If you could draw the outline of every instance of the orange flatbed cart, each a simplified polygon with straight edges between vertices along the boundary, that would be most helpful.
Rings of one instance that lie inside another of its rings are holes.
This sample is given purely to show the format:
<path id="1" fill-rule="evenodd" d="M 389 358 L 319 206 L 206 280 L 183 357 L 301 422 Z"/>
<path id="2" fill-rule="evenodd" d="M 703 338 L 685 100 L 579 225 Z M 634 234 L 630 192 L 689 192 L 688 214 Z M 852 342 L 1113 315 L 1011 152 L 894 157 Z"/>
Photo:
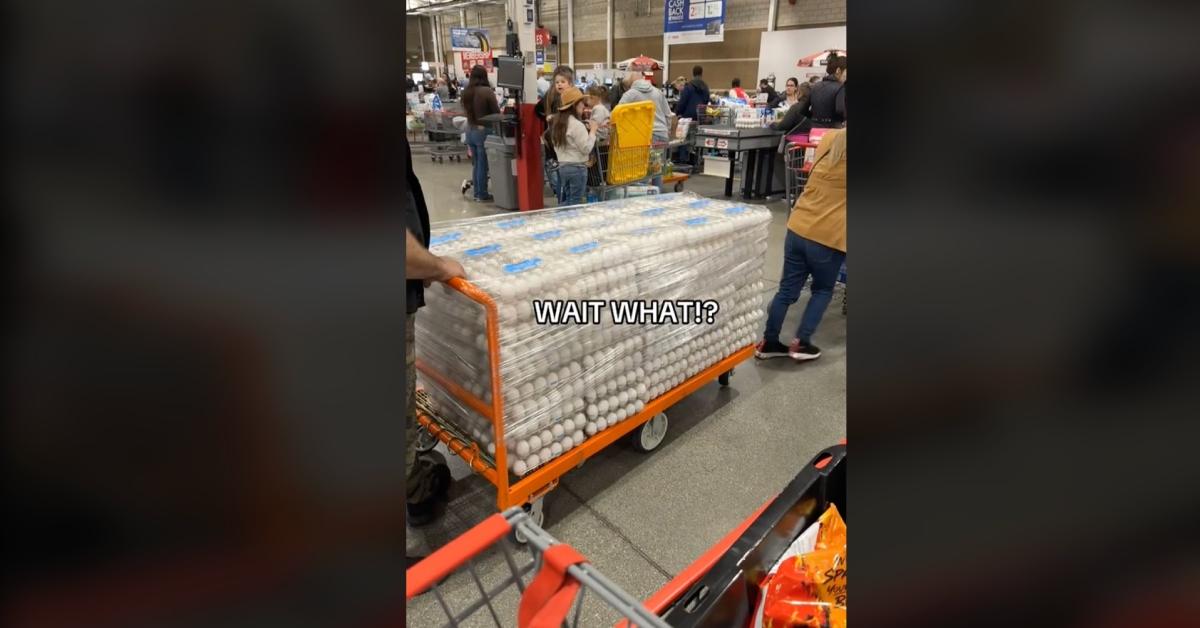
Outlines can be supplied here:
<path id="1" fill-rule="evenodd" d="M 713 380 L 717 380 L 722 386 L 728 385 L 734 367 L 754 355 L 755 345 L 746 345 L 647 403 L 642 411 L 630 418 L 595 434 L 576 447 L 514 481 L 509 474 L 506 448 L 497 445 L 494 456 L 490 455 L 473 439 L 437 416 L 422 391 L 418 392 L 418 422 L 426 433 L 419 448 L 429 450 L 440 442 L 497 488 L 497 509 L 503 511 L 514 506 L 524 506 L 538 526 L 544 522 L 543 497 L 558 485 L 561 477 L 610 445 L 638 430 L 633 439 L 635 448 L 648 452 L 656 448 L 665 437 L 667 425 L 666 410 L 691 393 Z M 419 358 L 415 365 L 418 371 L 454 398 L 492 423 L 496 444 L 505 443 L 503 398 L 499 359 L 499 318 L 496 304 L 490 296 L 467 280 L 456 278 L 449 282 L 450 287 L 483 307 L 485 311 L 486 338 L 490 375 L 491 404 L 487 403 Z"/>

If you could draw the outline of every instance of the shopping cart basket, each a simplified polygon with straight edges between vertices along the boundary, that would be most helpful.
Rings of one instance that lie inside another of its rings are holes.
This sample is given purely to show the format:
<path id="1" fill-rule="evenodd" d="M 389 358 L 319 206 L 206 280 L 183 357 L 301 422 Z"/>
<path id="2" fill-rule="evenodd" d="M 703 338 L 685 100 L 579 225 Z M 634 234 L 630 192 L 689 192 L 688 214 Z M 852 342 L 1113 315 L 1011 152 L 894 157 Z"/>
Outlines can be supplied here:
<path id="1" fill-rule="evenodd" d="M 773 566 L 796 537 L 820 516 L 830 504 L 836 505 L 843 518 L 847 518 L 847 447 L 844 438 L 840 444 L 821 451 L 799 472 L 780 494 L 769 500 L 648 599 L 644 604 L 674 628 L 741 628 L 750 626 L 760 601 L 760 586 Z"/>
<path id="2" fill-rule="evenodd" d="M 785 155 L 785 197 L 789 206 L 793 205 L 802 192 L 812 168 L 813 162 L 813 153 L 817 144 L 806 143 L 788 143 Z"/>
<path id="3" fill-rule="evenodd" d="M 462 142 L 462 136 L 465 131 L 465 123 L 461 126 L 455 123 L 455 118 L 463 116 L 447 111 L 430 111 L 425 112 L 423 116 L 425 131 L 430 142 L 428 149 L 432 161 L 442 163 L 447 156 L 452 161 L 460 162 L 467 151 L 466 147 Z"/>
<path id="4" fill-rule="evenodd" d="M 650 184 L 654 178 L 664 176 L 666 164 L 669 158 L 670 142 L 653 142 L 646 146 L 613 147 L 610 143 L 598 143 L 593 151 L 593 162 L 588 171 L 589 196 L 596 200 L 608 200 L 616 198 L 657 194 L 661 190 Z M 671 183 L 681 184 L 683 179 L 672 179 Z"/>
<path id="5" fill-rule="evenodd" d="M 422 611 L 441 611 L 445 626 L 478 625 L 545 627 L 593 625 L 611 625 L 608 615 L 615 621 L 622 618 L 631 626 L 647 628 L 670 628 L 634 598 L 608 579 L 569 545 L 560 543 L 532 521 L 521 508 L 512 508 L 488 518 L 408 570 L 406 576 L 406 598 L 409 602 L 426 591 L 436 599 L 437 607 L 429 604 Z M 453 608 L 439 581 L 457 572 L 469 575 L 472 586 L 466 587 L 471 598 Z M 486 551 L 497 549 L 505 566 L 500 569 L 501 582 L 486 585 L 475 563 Z M 510 543 L 509 532 L 518 532 L 529 541 L 523 548 Z M 599 607 L 584 615 L 583 606 L 588 594 L 598 600 Z"/>

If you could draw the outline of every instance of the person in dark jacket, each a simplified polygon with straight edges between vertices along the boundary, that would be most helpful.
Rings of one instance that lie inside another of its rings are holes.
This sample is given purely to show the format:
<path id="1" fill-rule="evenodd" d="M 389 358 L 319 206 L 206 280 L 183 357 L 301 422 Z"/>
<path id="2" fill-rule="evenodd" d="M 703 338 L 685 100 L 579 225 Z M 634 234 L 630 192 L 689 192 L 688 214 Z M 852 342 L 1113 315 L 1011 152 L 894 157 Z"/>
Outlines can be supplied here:
<path id="1" fill-rule="evenodd" d="M 795 133 L 804 133 L 811 129 L 812 125 L 811 120 L 807 117 L 809 113 L 811 91 L 806 83 L 801 85 L 795 83 L 796 79 L 789 78 L 787 84 L 789 91 L 783 103 L 792 101 L 793 94 L 796 100 L 789 108 L 782 119 L 772 124 L 772 129 L 784 131 L 788 135 Z"/>
<path id="2" fill-rule="evenodd" d="M 812 121 L 812 126 L 818 128 L 840 128 L 844 126 L 846 121 L 845 91 L 846 69 L 846 58 L 831 52 L 826 63 L 828 72 L 819 82 L 814 85 L 809 99 L 808 116 Z"/>
<path id="3" fill-rule="evenodd" d="M 697 64 L 693 69 L 693 80 L 684 87 L 674 110 L 677 116 L 696 119 L 698 107 L 709 103 L 710 93 L 709 88 L 702 78 L 703 68 Z"/>
<path id="4" fill-rule="evenodd" d="M 434 281 L 447 282 L 456 277 L 465 277 L 465 272 L 461 264 L 450 258 L 437 256 L 429 252 L 429 218 L 426 202 L 418 179 L 413 171 L 411 150 L 406 137 L 401 137 L 407 159 L 406 174 L 409 193 L 403 205 L 406 233 L 405 267 L 406 275 L 406 437 L 406 505 L 408 526 L 417 527 L 426 525 L 436 518 L 436 504 L 445 500 L 451 481 L 451 474 L 443 458 L 434 451 L 419 455 L 416 449 L 417 427 L 415 396 L 415 318 L 420 307 L 424 306 L 424 286 Z M 422 556 L 411 556 L 406 559 L 410 566 L 421 560 Z"/>
<path id="5" fill-rule="evenodd" d="M 495 198 L 488 193 L 488 163 L 486 153 L 486 141 L 488 134 L 488 125 L 480 119 L 486 116 L 500 113 L 497 99 L 488 79 L 486 69 L 480 65 L 476 65 L 471 70 L 469 86 L 462 93 L 462 104 L 468 121 L 467 142 L 472 151 L 474 199 L 479 202 L 491 202 Z"/>
<path id="6" fill-rule="evenodd" d="M 781 100 L 781 96 L 771 85 L 767 78 L 765 78 L 760 80 L 758 94 L 767 94 L 767 106 L 770 108 L 775 108 Z"/>
<path id="7" fill-rule="evenodd" d="M 698 122 L 698 111 L 700 106 L 709 104 L 710 92 L 709 88 L 702 78 L 703 70 L 702 66 L 695 65 L 692 71 L 693 79 L 683 87 L 673 112 L 680 118 L 688 118 Z M 690 151 L 689 146 L 685 145 L 679 148 L 675 158 L 676 162 L 683 163 L 690 161 Z M 689 142 L 693 131 L 689 131 Z M 695 129 L 695 123 L 691 128 Z"/>

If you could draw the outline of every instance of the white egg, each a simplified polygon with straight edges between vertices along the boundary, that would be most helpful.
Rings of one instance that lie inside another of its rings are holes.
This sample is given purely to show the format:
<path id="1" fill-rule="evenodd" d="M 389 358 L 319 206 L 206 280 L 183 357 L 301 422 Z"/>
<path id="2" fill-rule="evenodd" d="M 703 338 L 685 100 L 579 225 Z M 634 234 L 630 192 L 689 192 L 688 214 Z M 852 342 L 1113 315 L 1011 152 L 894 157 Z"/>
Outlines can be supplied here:
<path id="1" fill-rule="evenodd" d="M 572 436 L 568 435 L 563 438 L 561 442 L 561 445 L 564 451 L 568 451 L 572 449 L 576 444 Z"/>
<path id="2" fill-rule="evenodd" d="M 602 431 L 608 428 L 608 421 L 604 418 L 600 418 L 595 423 L 597 431 Z"/>
<path id="3" fill-rule="evenodd" d="M 554 424 L 551 429 L 551 433 L 554 439 L 558 439 L 562 437 L 565 429 L 564 425 L 560 424 Z"/>
<path id="4" fill-rule="evenodd" d="M 529 450 L 536 452 L 541 449 L 543 444 L 540 436 L 536 434 L 528 438 L 528 443 Z"/>
<path id="5" fill-rule="evenodd" d="M 522 440 L 517 443 L 515 452 L 519 456 L 523 458 L 529 454 L 530 450 L 530 444 L 527 440 Z"/>
<path id="6" fill-rule="evenodd" d="M 567 418 L 562 422 L 562 427 L 565 432 L 570 433 L 575 430 L 576 421 L 572 418 Z"/>
<path id="7" fill-rule="evenodd" d="M 617 395 L 611 395 L 608 400 L 610 409 L 614 409 L 620 405 L 622 405 Z"/>
<path id="8" fill-rule="evenodd" d="M 586 414 L 588 418 L 593 419 L 598 415 L 599 410 L 596 404 L 589 404 L 586 408 Z"/>
<path id="9" fill-rule="evenodd" d="M 556 442 L 551 445 L 550 450 L 552 456 L 556 457 L 562 454 L 564 450 L 563 445 L 558 442 Z"/>
<path id="10" fill-rule="evenodd" d="M 518 476 L 522 476 L 527 473 L 528 469 L 527 464 L 525 460 L 516 460 L 512 465 L 512 469 L 514 473 Z"/>
<path id="11" fill-rule="evenodd" d="M 607 399 L 602 399 L 596 406 L 598 413 L 603 415 L 607 413 L 609 408 L 609 403 Z"/>
<path id="12" fill-rule="evenodd" d="M 586 406 L 582 398 L 577 397 L 573 401 L 573 411 L 578 414 L 578 413 L 582 413 Z"/>
<path id="13" fill-rule="evenodd" d="M 618 421 L 622 421 L 630 416 L 625 406 L 617 409 L 616 413 L 615 413 Z"/>
<path id="14" fill-rule="evenodd" d="M 617 395 L 618 402 L 622 405 L 628 403 L 629 399 L 629 395 L 626 391 L 622 391 Z"/>
<path id="15" fill-rule="evenodd" d="M 538 453 L 539 459 L 544 463 L 549 462 L 553 457 L 553 455 L 550 447 L 546 446 L 541 449 Z"/>
<path id="16" fill-rule="evenodd" d="M 597 424 L 593 421 L 589 421 L 585 426 L 584 430 L 588 436 L 594 435 L 598 428 Z"/>
<path id="17" fill-rule="evenodd" d="M 637 396 L 640 397 L 644 397 L 647 392 L 647 386 L 643 383 L 639 383 L 636 388 Z"/>
<path id="18" fill-rule="evenodd" d="M 542 461 L 537 453 L 532 453 L 526 460 L 527 467 L 532 470 L 533 469 L 540 465 Z"/>
<path id="19" fill-rule="evenodd" d="M 547 381 L 545 377 L 539 376 L 533 382 L 535 390 L 544 391 L 547 385 Z"/>
<path id="20" fill-rule="evenodd" d="M 576 445 L 582 444 L 586 438 L 583 429 L 577 429 L 573 435 L 572 434 L 572 439 Z"/>
<path id="21" fill-rule="evenodd" d="M 615 425 L 620 420 L 617 415 L 617 411 L 613 411 L 606 416 L 606 420 L 609 426 Z"/>

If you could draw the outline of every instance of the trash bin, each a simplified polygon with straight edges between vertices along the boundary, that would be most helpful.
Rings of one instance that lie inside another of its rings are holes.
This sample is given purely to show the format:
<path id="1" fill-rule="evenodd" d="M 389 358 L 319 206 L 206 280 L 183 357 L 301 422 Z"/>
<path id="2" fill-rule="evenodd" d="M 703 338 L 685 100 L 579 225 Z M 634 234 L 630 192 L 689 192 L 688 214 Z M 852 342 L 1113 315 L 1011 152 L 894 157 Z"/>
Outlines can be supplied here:
<path id="1" fill-rule="evenodd" d="M 485 147 L 487 155 L 490 179 L 490 192 L 494 198 L 494 203 L 500 208 L 512 210 L 518 209 L 517 191 L 515 169 L 516 139 L 511 137 L 502 137 L 495 135 L 489 135 L 486 140 Z"/>

